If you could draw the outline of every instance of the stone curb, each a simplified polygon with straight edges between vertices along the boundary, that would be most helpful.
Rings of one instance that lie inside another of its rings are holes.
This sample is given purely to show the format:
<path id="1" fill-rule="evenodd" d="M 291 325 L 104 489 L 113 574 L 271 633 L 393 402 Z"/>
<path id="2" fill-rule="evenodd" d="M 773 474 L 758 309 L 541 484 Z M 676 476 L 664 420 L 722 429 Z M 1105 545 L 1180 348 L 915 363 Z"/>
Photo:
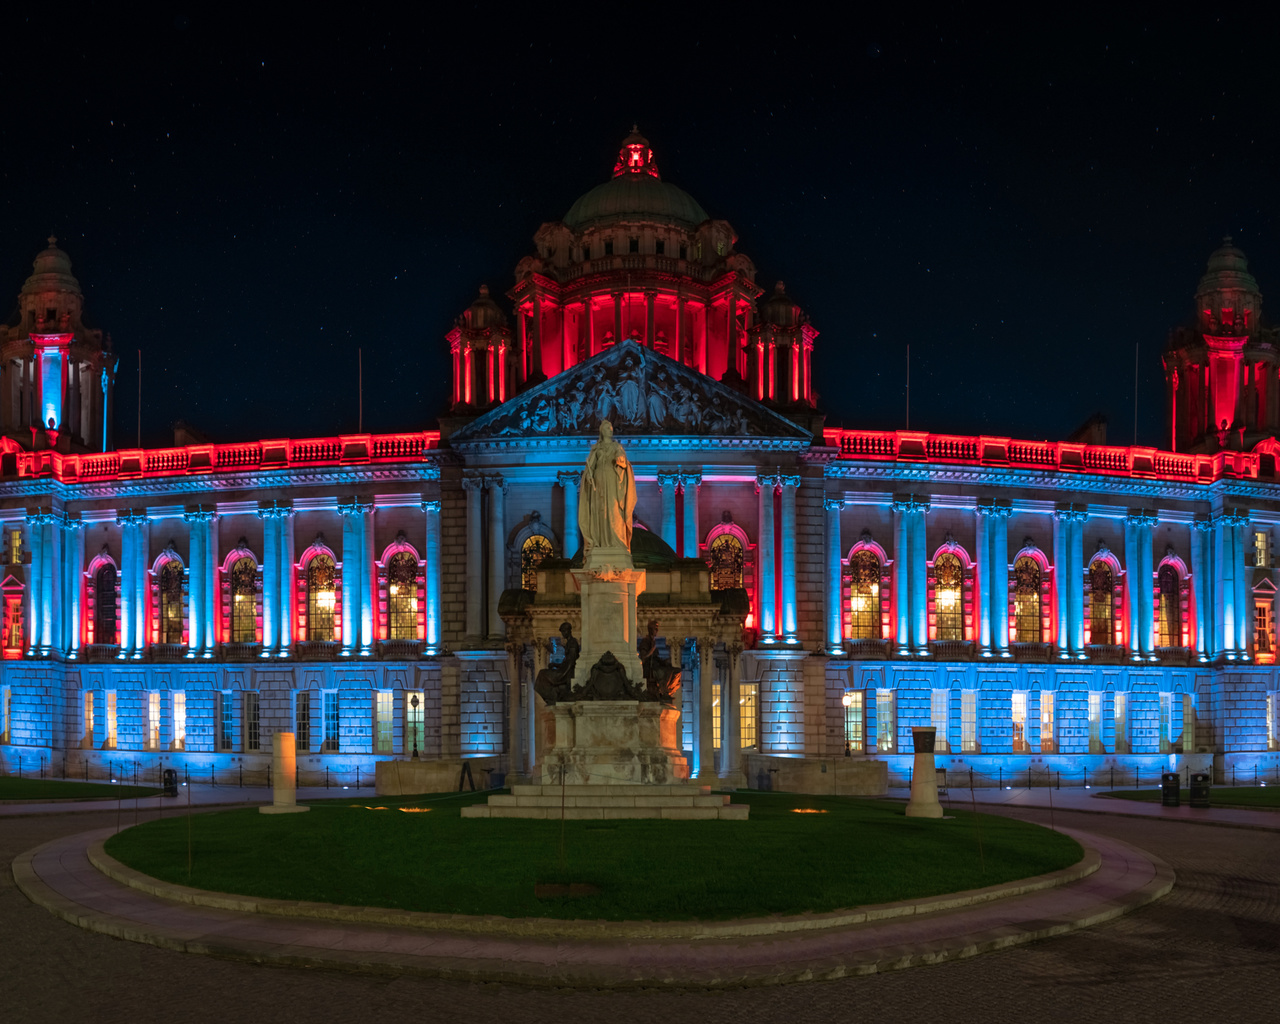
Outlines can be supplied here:
<path id="1" fill-rule="evenodd" d="M 131 888 L 165 900 L 237 912 L 483 935 L 537 939 L 686 940 L 751 938 L 839 928 L 915 915 L 948 911 L 1070 884 L 1097 871 L 1102 861 L 1098 851 L 1082 841 L 1084 856 L 1073 866 L 1046 874 L 974 890 L 821 913 L 744 918 L 725 921 L 614 921 L 523 918 L 435 913 L 245 896 L 215 892 L 170 883 L 136 871 L 105 853 L 105 838 L 91 843 L 86 850 L 90 863 L 107 877 Z"/>
<path id="2" fill-rule="evenodd" d="M 406 975 L 457 980 L 511 983 L 540 987 L 647 988 L 717 988 L 758 986 L 844 978 L 961 959 L 1105 923 L 1160 898 L 1172 889 L 1176 876 L 1163 860 L 1139 850 L 1155 871 L 1148 883 L 1116 898 L 1102 900 L 1076 913 L 958 935 L 941 941 L 869 949 L 853 955 L 831 955 L 808 961 L 787 960 L 786 944 L 778 945 L 776 961 L 771 964 L 667 967 L 615 964 L 535 963 L 450 956 L 425 957 L 402 954 L 307 948 L 246 939 L 233 943 L 186 938 L 180 929 L 157 925 L 141 926 L 120 918 L 86 908 L 53 890 L 33 871 L 33 860 L 41 851 L 63 840 L 54 840 L 16 857 L 11 869 L 18 888 L 34 902 L 59 917 L 86 930 L 178 951 L 280 966 L 334 969 L 391 976 Z"/>

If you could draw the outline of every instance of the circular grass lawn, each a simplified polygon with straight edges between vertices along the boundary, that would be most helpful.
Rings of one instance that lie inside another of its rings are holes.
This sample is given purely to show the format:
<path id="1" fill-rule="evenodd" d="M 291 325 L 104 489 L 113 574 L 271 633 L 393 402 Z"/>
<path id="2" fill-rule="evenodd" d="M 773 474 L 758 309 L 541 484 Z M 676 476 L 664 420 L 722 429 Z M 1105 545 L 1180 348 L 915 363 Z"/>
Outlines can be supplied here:
<path id="1" fill-rule="evenodd" d="M 746 822 L 649 820 L 561 821 L 460 818 L 459 807 L 490 794 L 452 795 L 375 801 L 368 807 L 345 800 L 314 804 L 308 814 L 269 816 L 248 808 L 191 816 L 192 871 L 188 874 L 188 818 L 182 814 L 131 828 L 107 840 L 107 853 L 138 871 L 178 884 L 244 895 L 459 914 L 618 920 L 691 920 L 827 911 L 981 887 L 1070 867 L 1083 856 L 1078 843 L 1060 833 L 1013 819 L 954 810 L 954 821 L 905 818 L 903 804 L 852 798 L 738 792 L 733 799 L 752 805 Z M 539 899 L 536 884 L 596 886 L 593 896 Z M 402 812 L 400 807 L 425 807 L 428 811 Z"/>

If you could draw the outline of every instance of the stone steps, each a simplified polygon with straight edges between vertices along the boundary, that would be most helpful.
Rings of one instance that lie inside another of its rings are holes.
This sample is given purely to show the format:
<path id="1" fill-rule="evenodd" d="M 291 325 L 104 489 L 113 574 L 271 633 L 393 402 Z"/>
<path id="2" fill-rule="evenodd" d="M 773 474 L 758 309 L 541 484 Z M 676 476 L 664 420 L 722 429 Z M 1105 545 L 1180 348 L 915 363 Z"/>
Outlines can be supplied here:
<path id="1" fill-rule="evenodd" d="M 730 797 L 724 794 L 712 795 L 710 787 L 691 784 L 661 785 L 518 785 L 511 786 L 511 793 L 491 795 L 486 804 L 477 804 L 460 809 L 463 818 L 499 818 L 558 819 L 562 816 L 567 820 L 596 819 L 748 820 L 749 805 L 730 803 Z"/>

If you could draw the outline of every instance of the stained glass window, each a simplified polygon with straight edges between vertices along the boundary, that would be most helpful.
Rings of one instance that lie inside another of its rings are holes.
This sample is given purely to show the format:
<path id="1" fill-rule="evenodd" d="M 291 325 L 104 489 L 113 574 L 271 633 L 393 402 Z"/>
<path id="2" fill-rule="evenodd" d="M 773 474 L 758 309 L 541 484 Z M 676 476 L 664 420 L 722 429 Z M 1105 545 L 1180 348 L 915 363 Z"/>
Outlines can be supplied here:
<path id="1" fill-rule="evenodd" d="M 117 597 L 116 588 L 118 575 L 115 566 L 106 563 L 98 571 L 95 581 L 94 642 L 98 644 L 115 644 L 117 635 Z"/>
<path id="2" fill-rule="evenodd" d="M 252 557 L 244 556 L 232 564 L 231 572 L 231 642 L 251 644 L 256 642 L 256 579 L 257 567 Z"/>
<path id="3" fill-rule="evenodd" d="M 851 586 L 851 635 L 853 639 L 881 639 L 880 588 L 882 570 L 880 561 L 872 551 L 864 549 L 855 553 L 851 560 L 852 577 Z"/>
<path id="4" fill-rule="evenodd" d="M 732 534 L 726 533 L 717 537 L 711 542 L 709 563 L 711 571 L 710 586 L 712 590 L 739 589 L 743 587 L 744 554 L 741 542 Z"/>
<path id="5" fill-rule="evenodd" d="M 307 639 L 311 641 L 332 642 L 334 638 L 334 628 L 336 597 L 335 563 L 329 555 L 320 554 L 313 557 L 307 566 Z"/>
<path id="6" fill-rule="evenodd" d="M 958 556 L 948 551 L 938 555 L 934 563 L 935 604 L 936 614 L 936 636 L 938 640 L 964 641 L 964 633 L 962 588 L 963 582 L 963 566 Z"/>
<path id="7" fill-rule="evenodd" d="M 418 640 L 417 610 L 418 606 L 417 581 L 418 559 L 411 553 L 402 551 L 393 556 L 388 563 L 388 638 L 394 640 Z"/>
<path id="8" fill-rule="evenodd" d="M 1114 580 L 1110 566 L 1106 561 L 1099 559 L 1092 563 L 1089 570 L 1090 586 L 1090 643 L 1095 644 L 1114 644 L 1114 617 L 1113 612 Z"/>
<path id="9" fill-rule="evenodd" d="M 1159 598 L 1158 616 L 1159 630 L 1159 647 L 1180 647 L 1182 643 L 1181 631 L 1180 578 L 1177 569 L 1168 563 L 1159 568 L 1158 576 Z"/>
<path id="10" fill-rule="evenodd" d="M 1041 573 L 1039 564 L 1034 558 L 1024 555 L 1016 560 L 1014 567 L 1015 625 L 1017 642 L 1038 643 L 1042 641 L 1041 624 Z"/>
<path id="11" fill-rule="evenodd" d="M 181 644 L 183 640 L 183 580 L 184 572 L 182 564 L 172 559 L 164 563 L 161 569 L 159 583 L 160 613 L 160 642 L 164 644 Z"/>
<path id="12" fill-rule="evenodd" d="M 552 545 L 546 537 L 539 535 L 533 535 L 524 541 L 521 552 L 521 588 L 528 591 L 537 591 L 537 570 L 543 560 L 553 554 Z"/>

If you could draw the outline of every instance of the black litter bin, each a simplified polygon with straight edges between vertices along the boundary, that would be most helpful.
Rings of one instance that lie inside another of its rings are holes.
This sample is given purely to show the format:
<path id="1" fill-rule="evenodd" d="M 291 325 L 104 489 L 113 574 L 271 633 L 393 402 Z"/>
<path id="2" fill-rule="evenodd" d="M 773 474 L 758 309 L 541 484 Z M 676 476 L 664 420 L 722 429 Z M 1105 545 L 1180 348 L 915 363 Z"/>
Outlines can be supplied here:
<path id="1" fill-rule="evenodd" d="M 1206 773 L 1195 773 L 1191 775 L 1190 788 L 1190 806 L 1194 808 L 1210 808 L 1211 776 Z"/>
<path id="2" fill-rule="evenodd" d="M 1161 799 L 1162 807 L 1180 807 L 1181 775 L 1176 772 L 1167 772 L 1162 774 L 1161 781 L 1162 792 Z"/>
<path id="3" fill-rule="evenodd" d="M 178 797 L 178 778 L 176 770 L 170 768 L 163 771 L 163 795 L 166 797 Z"/>

